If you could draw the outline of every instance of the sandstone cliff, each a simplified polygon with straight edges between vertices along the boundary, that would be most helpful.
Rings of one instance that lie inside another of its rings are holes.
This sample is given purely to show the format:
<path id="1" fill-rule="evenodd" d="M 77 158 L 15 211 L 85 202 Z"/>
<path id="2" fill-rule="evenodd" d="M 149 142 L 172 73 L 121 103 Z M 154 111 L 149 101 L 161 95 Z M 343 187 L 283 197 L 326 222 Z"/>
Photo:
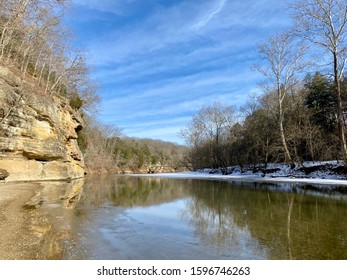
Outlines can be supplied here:
<path id="1" fill-rule="evenodd" d="M 77 143 L 77 133 L 82 127 L 82 122 L 79 113 L 71 108 L 67 99 L 63 97 L 41 93 L 27 82 L 23 83 L 19 77 L 8 68 L 0 66 L 0 181 L 62 180 L 84 177 L 84 160 Z"/>

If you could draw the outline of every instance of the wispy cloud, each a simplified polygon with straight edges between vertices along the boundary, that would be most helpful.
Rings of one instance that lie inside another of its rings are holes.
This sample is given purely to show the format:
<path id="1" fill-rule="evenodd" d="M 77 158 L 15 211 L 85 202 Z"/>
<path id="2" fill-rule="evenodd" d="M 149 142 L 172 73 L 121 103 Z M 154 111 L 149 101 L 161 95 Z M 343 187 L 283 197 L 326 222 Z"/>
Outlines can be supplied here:
<path id="1" fill-rule="evenodd" d="M 255 91 L 259 76 L 250 69 L 257 59 L 254 49 L 257 41 L 289 25 L 290 21 L 284 10 L 287 1 L 267 0 L 200 0 L 174 0 L 170 1 L 152 0 L 145 1 L 139 0 L 98 1 L 94 0 L 73 0 L 80 13 L 79 18 L 83 18 L 83 24 L 77 18 L 71 22 L 80 33 L 80 43 L 90 51 L 90 60 L 95 69 L 94 76 L 101 84 L 103 101 L 101 111 L 101 118 L 107 122 L 116 124 L 123 128 L 125 133 L 138 136 L 142 133 L 148 137 L 150 132 L 166 140 L 172 139 L 172 131 L 187 124 L 187 119 L 191 118 L 201 106 L 208 104 L 215 100 L 221 100 L 232 105 L 240 106 L 244 103 L 249 93 Z M 88 26 L 88 16 L 91 22 Z M 177 121 L 170 123 L 170 119 Z"/>
<path id="2" fill-rule="evenodd" d="M 193 29 L 196 30 L 198 30 L 205 26 L 210 20 L 222 10 L 227 0 L 220 0 L 220 1 L 216 3 L 216 4 L 212 9 L 207 11 L 206 15 L 197 23 L 193 25 Z"/>

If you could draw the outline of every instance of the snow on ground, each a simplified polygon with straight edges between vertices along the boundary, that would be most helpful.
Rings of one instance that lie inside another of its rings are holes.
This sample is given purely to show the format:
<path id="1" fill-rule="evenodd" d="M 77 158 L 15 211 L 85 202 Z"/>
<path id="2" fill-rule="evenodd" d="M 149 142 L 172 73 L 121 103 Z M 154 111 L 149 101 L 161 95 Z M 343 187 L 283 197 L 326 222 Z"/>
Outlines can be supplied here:
<path id="1" fill-rule="evenodd" d="M 168 178 L 202 179 L 212 179 L 233 181 L 254 182 L 285 183 L 300 183 L 314 185 L 321 185 L 326 187 L 331 186 L 347 186 L 347 175 L 342 172 L 343 164 L 335 161 L 331 161 L 327 162 L 307 162 L 302 165 L 305 167 L 299 166 L 292 170 L 289 165 L 281 164 L 269 164 L 266 168 L 259 168 L 254 171 L 251 167 L 242 169 L 238 166 L 229 167 L 227 170 L 227 175 L 223 175 L 223 170 L 219 169 L 205 169 L 193 172 L 165 173 L 147 174 L 135 175 L 138 176 L 163 177 Z"/>

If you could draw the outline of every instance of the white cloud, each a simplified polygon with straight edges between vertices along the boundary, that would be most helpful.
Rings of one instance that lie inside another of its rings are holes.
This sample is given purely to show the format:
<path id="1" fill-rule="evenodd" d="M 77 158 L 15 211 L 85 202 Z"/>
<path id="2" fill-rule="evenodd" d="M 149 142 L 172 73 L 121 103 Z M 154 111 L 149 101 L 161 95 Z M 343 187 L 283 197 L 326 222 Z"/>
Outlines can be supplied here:
<path id="1" fill-rule="evenodd" d="M 144 4 L 143 0 L 107 0 L 103 1 L 93 0 L 72 0 L 77 4 L 99 12 L 98 16 L 104 16 L 104 11 L 116 14 L 117 20 L 124 19 L 121 26 L 112 23 L 112 17 L 106 17 L 110 28 L 101 28 L 103 32 L 89 33 L 85 41 L 96 70 L 95 76 L 104 87 L 103 92 L 102 119 L 116 124 L 123 128 L 126 134 L 137 136 L 141 134 L 149 138 L 150 134 L 163 138 L 165 134 L 173 136 L 173 131 L 184 127 L 199 108 L 216 100 L 220 100 L 231 105 L 242 105 L 248 96 L 255 88 L 259 75 L 251 71 L 251 65 L 257 61 L 254 49 L 256 42 L 273 32 L 289 25 L 289 21 L 283 10 L 286 1 L 264 0 L 200 0 L 181 0 L 167 6 L 160 6 L 157 2 L 148 0 L 148 5 L 152 5 L 150 11 L 139 15 L 135 20 L 126 16 L 132 13 L 131 7 Z"/>
<path id="2" fill-rule="evenodd" d="M 207 14 L 203 16 L 203 18 L 193 25 L 193 29 L 196 30 L 198 30 L 205 26 L 210 20 L 222 10 L 227 0 L 219 0 L 221 1 L 217 2 L 215 6 L 210 10 L 208 10 Z"/>
<path id="3" fill-rule="evenodd" d="M 275 6 L 279 12 L 281 8 L 280 2 L 273 6 L 270 1 L 259 0 L 255 2 L 253 1 L 234 1 L 220 0 L 212 6 L 210 1 L 199 1 L 199 5 L 194 1 L 182 1 L 178 4 L 167 8 L 162 8 L 157 10 L 146 17 L 126 26 L 119 28 L 111 29 L 107 34 L 98 34 L 97 38 L 93 39 L 88 43 L 93 57 L 93 63 L 96 65 L 108 65 L 112 63 L 122 63 L 136 60 L 145 56 L 161 56 L 163 51 L 167 53 L 178 48 L 194 48 L 194 45 L 199 51 L 201 43 L 219 44 L 226 40 L 231 41 L 240 46 L 241 44 L 254 43 L 255 39 L 254 33 L 250 29 L 256 29 L 267 28 L 270 26 L 278 28 L 287 24 L 288 19 L 282 15 L 271 14 L 271 17 L 266 13 L 276 12 Z"/>
<path id="4" fill-rule="evenodd" d="M 159 10 L 155 13 L 137 23 L 121 29 L 113 30 L 94 41 L 90 43 L 91 52 L 96 55 L 94 60 L 96 64 L 108 62 L 114 62 L 118 63 L 128 59 L 133 59 L 133 56 L 147 54 L 151 52 L 160 50 L 170 45 L 182 43 L 189 41 L 191 36 L 187 31 L 191 18 L 194 14 L 193 10 L 197 10 L 195 6 L 184 2 L 183 4 L 164 10 Z"/>
<path id="5" fill-rule="evenodd" d="M 256 73 L 240 73 L 232 75 L 227 72 L 207 72 L 193 75 L 151 84 L 146 88 L 142 88 L 139 84 L 136 89 L 123 89 L 126 91 L 122 97 L 115 97 L 117 90 L 112 94 L 113 98 L 105 99 L 101 110 L 104 118 L 109 121 L 113 120 L 118 124 L 138 123 L 145 120 L 153 126 L 153 120 L 157 120 L 181 117 L 186 120 L 191 118 L 202 106 L 206 105 L 218 100 L 225 104 L 234 105 L 238 107 L 244 103 L 243 101 L 253 89 L 244 85 L 245 84 L 254 85 L 254 79 L 258 78 Z"/>

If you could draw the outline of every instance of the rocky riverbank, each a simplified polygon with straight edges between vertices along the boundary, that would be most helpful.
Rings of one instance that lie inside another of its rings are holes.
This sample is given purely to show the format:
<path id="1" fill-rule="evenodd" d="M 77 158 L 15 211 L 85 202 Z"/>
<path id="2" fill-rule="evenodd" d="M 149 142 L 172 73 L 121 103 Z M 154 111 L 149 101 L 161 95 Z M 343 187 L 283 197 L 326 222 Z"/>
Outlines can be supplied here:
<path id="1" fill-rule="evenodd" d="M 0 65 L 0 182 L 50 180 L 59 180 L 79 178 L 84 176 L 84 163 L 82 154 L 77 143 L 77 132 L 82 129 L 82 120 L 78 112 L 71 107 L 68 100 L 63 96 L 45 94 L 28 82 L 22 81 L 14 71 L 9 68 Z"/>

